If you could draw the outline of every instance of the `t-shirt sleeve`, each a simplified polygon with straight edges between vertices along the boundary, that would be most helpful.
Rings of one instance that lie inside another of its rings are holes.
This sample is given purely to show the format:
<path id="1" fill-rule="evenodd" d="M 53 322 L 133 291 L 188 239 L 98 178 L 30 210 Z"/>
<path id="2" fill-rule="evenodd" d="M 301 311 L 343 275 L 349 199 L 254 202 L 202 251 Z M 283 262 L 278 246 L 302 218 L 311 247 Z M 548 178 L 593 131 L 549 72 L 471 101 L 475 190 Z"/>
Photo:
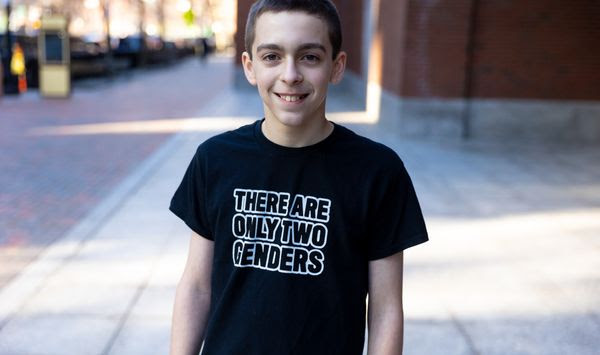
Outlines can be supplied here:
<path id="1" fill-rule="evenodd" d="M 189 165 L 178 188 L 176 190 L 171 200 L 169 209 L 177 216 L 183 220 L 192 230 L 201 236 L 210 240 L 214 240 L 207 218 L 206 203 L 207 194 L 206 193 L 206 174 L 202 146 L 200 146 L 196 152 Z"/>
<path id="2" fill-rule="evenodd" d="M 374 207 L 371 226 L 368 237 L 368 260 L 374 260 L 384 258 L 428 240 L 428 235 L 420 206 L 411 180 L 403 164 L 398 157 L 398 163 L 386 173 L 378 187 L 373 203 Z"/>

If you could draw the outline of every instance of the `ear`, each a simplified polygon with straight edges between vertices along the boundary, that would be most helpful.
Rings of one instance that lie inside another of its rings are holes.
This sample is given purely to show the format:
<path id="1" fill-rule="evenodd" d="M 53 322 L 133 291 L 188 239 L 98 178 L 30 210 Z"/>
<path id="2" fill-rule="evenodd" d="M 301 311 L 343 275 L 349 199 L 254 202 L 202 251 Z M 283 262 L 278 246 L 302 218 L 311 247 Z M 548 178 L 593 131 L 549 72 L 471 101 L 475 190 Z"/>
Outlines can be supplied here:
<path id="1" fill-rule="evenodd" d="M 342 80 L 346 65 L 347 55 L 344 51 L 340 51 L 337 56 L 333 62 L 332 75 L 331 73 L 330 81 L 331 83 L 336 84 L 340 82 Z"/>
<path id="2" fill-rule="evenodd" d="M 245 75 L 248 81 L 251 85 L 256 86 L 256 80 L 253 68 L 252 58 L 251 60 L 249 53 L 245 51 L 245 52 L 242 53 L 242 64 L 244 72 Z"/>

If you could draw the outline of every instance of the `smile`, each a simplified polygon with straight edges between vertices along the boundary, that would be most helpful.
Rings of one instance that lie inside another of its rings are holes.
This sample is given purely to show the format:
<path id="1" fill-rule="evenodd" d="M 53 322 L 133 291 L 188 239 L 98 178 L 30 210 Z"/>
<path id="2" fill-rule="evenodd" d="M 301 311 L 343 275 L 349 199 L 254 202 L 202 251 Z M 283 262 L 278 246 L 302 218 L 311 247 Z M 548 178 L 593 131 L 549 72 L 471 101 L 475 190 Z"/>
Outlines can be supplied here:
<path id="1" fill-rule="evenodd" d="M 296 102 L 304 99 L 309 95 L 307 94 L 281 94 L 275 93 L 278 97 L 287 102 Z"/>

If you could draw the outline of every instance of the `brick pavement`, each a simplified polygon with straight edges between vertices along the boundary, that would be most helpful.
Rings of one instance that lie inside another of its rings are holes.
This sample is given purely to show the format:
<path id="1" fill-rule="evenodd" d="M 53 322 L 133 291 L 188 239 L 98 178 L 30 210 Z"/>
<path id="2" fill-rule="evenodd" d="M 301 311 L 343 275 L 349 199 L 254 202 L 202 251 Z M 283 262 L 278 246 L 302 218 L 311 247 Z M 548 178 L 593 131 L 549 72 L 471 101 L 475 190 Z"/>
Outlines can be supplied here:
<path id="1" fill-rule="evenodd" d="M 75 83 L 73 95 L 68 100 L 41 99 L 36 91 L 17 97 L 4 96 L 0 101 L 0 200 L 0 289 L 8 282 L 44 248 L 62 235 L 84 216 L 145 158 L 164 142 L 173 132 L 132 132 L 120 134 L 30 134 L 38 127 L 58 127 L 66 125 L 83 125 L 138 121 L 165 120 L 192 117 L 231 81 L 232 67 L 230 60 L 213 58 L 206 67 L 192 58 L 168 67 L 137 70 L 112 79 L 93 79 Z"/>

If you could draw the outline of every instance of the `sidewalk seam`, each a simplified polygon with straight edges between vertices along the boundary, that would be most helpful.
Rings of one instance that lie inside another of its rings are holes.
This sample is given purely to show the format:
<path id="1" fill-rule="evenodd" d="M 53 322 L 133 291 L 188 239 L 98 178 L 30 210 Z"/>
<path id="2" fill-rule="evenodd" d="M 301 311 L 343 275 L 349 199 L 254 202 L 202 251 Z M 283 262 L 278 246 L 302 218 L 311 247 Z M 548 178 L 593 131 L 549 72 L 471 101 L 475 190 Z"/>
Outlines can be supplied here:
<path id="1" fill-rule="evenodd" d="M 454 313 L 448 310 L 450 317 L 451 322 L 456 328 L 459 333 L 465 341 L 472 355 L 483 355 L 477 348 L 472 338 L 468 332 L 465 327 L 458 319 L 454 314 Z"/>
<path id="2" fill-rule="evenodd" d="M 142 296 L 145 290 L 147 289 L 153 275 L 160 262 L 160 257 L 154 260 L 153 264 L 148 273 L 143 283 L 138 286 L 135 294 L 131 300 L 126 310 L 120 317 L 116 328 L 109 339 L 104 348 L 100 354 L 103 355 L 107 355 L 111 354 L 112 350 L 118 339 L 123 329 L 129 320 L 133 310 Z M 169 239 L 163 240 L 161 249 L 168 245 Z"/>

